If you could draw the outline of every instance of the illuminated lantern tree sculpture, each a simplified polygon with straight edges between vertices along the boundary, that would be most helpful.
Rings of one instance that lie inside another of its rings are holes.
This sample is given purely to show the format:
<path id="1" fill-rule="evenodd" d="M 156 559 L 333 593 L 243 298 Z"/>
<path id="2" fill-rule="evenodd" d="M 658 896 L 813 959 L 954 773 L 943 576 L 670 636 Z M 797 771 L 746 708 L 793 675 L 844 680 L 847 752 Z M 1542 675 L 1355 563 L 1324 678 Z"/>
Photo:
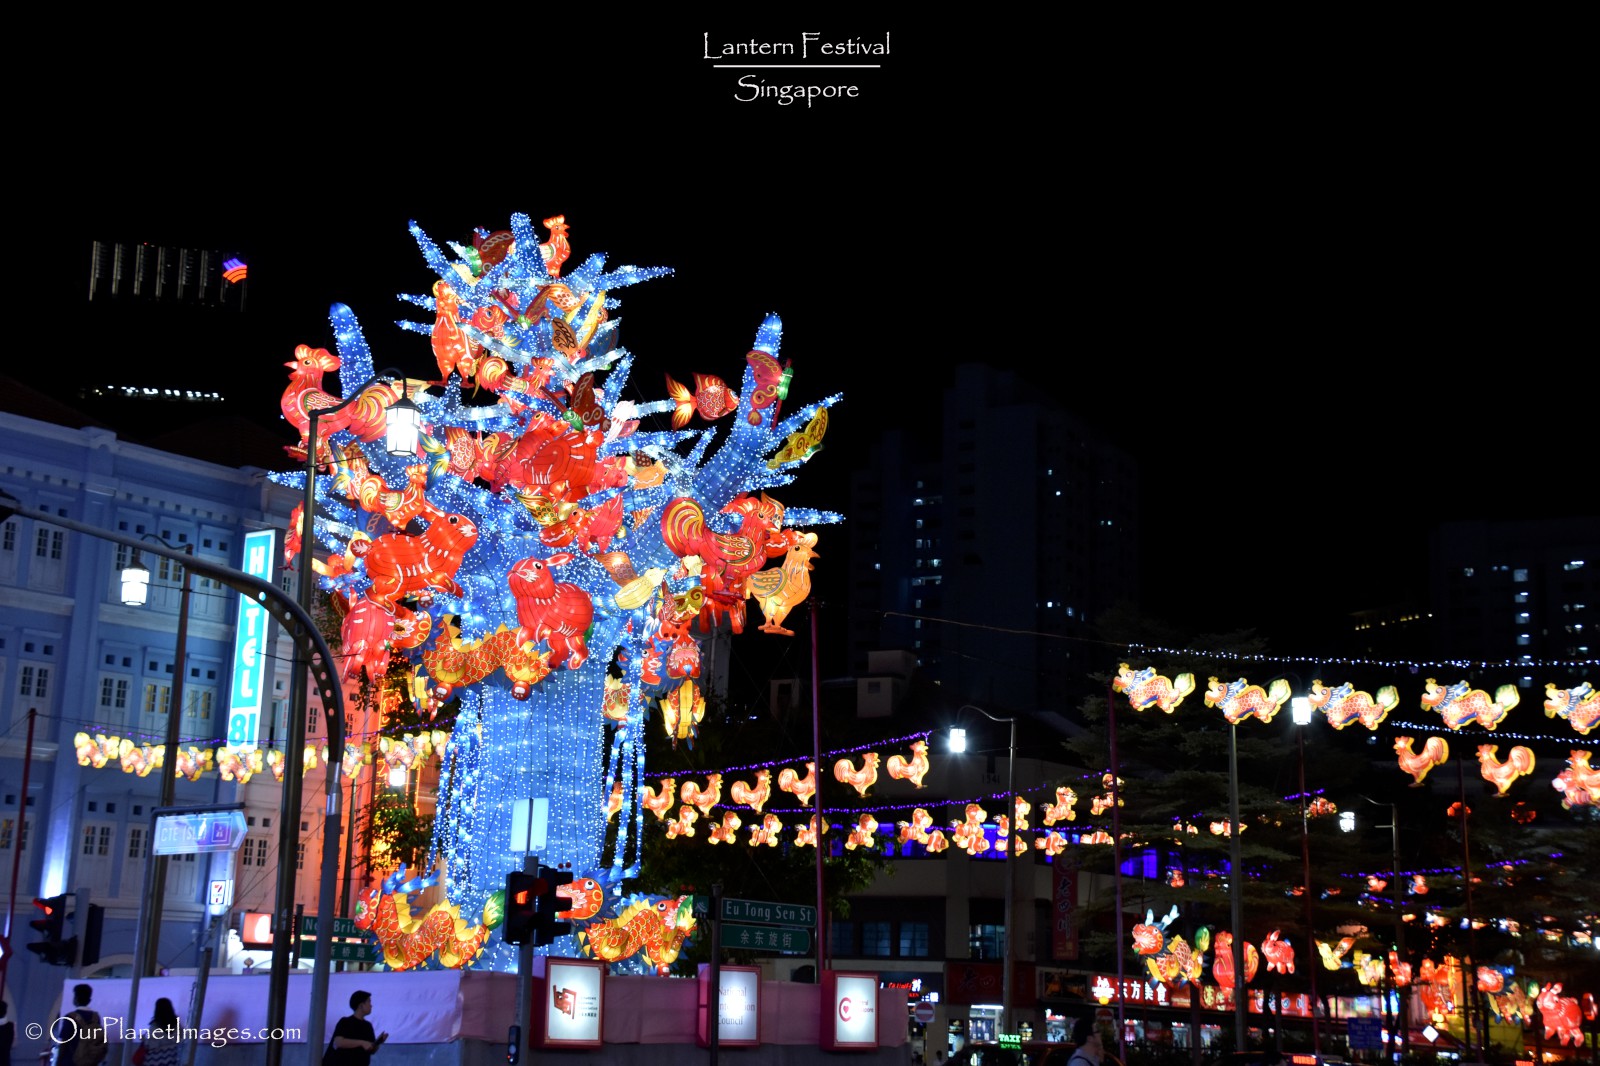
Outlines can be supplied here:
<path id="1" fill-rule="evenodd" d="M 737 393 L 711 375 L 695 374 L 693 391 L 668 379 L 662 400 L 635 403 L 634 356 L 617 345 L 615 290 L 668 272 L 627 266 L 608 271 L 599 255 L 563 274 L 569 252 L 564 219 L 546 219 L 551 238 L 542 244 L 529 218 L 517 215 L 506 232 L 478 232 L 471 246 L 440 247 L 412 225 L 426 262 L 438 276 L 430 297 L 404 297 L 433 316 L 401 327 L 428 336 L 440 377 L 412 391 L 426 428 L 417 458 L 391 458 L 362 426 L 380 423 L 369 415 L 333 432 L 316 487 L 315 539 L 330 553 L 315 568 L 344 611 L 344 667 L 348 678 L 404 655 L 416 668 L 411 688 L 426 707 L 459 697 L 459 716 L 444 759 L 435 839 L 450 904 L 470 925 L 527 846 L 512 839 L 514 811 L 528 800 L 548 800 L 548 835 L 540 861 L 598 873 L 612 887 L 637 873 L 643 811 L 638 798 L 652 708 L 668 719 L 670 743 L 693 743 L 702 710 L 689 705 L 705 633 L 724 619 L 741 632 L 752 597 L 769 632 L 806 596 L 816 535 L 797 528 L 839 521 L 834 513 L 786 508 L 771 496 L 818 447 L 835 396 L 786 412 L 789 369 L 778 361 L 782 323 L 770 316 L 758 328 Z M 338 370 L 348 391 L 372 376 L 372 355 L 350 308 L 337 304 L 331 313 L 338 354 L 303 352 L 299 361 Z M 516 950 L 494 936 L 475 966 L 513 970 Z M 639 422 L 668 415 L 674 428 L 649 432 Z M 303 475 L 281 474 L 279 481 L 303 485 Z M 551 951 L 578 954 L 560 940 Z"/>

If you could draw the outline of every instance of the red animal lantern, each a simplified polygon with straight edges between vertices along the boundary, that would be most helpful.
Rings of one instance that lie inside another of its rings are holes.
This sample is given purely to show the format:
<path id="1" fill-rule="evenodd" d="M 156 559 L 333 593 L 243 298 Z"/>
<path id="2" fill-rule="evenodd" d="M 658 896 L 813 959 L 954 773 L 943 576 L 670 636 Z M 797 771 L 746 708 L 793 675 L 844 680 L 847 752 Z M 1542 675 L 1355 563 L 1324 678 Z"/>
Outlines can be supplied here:
<path id="1" fill-rule="evenodd" d="M 585 636 L 593 619 L 594 607 L 589 595 L 576 585 L 556 582 L 550 571 L 552 567 L 564 565 L 574 559 L 570 553 L 558 553 L 546 559 L 531 557 L 519 561 L 512 566 L 507 581 L 517 605 L 518 620 L 524 633 L 518 636 L 520 640 L 548 641 L 553 661 L 564 660 L 570 669 L 578 669 L 588 656 Z"/>
<path id="2" fill-rule="evenodd" d="M 1536 1001 L 1541 1012 L 1544 1024 L 1544 1039 L 1549 1040 L 1555 1037 L 1564 1043 L 1577 1047 L 1583 1043 L 1582 1024 L 1579 1001 L 1573 997 L 1561 997 L 1562 984 L 1558 982 L 1545 986 L 1538 995 Z"/>
<path id="3" fill-rule="evenodd" d="M 365 559 L 367 575 L 373 582 L 366 595 L 371 601 L 391 610 L 402 596 L 437 588 L 460 597 L 465 593 L 454 577 L 466 552 L 475 545 L 478 534 L 476 526 L 463 515 L 450 514 L 437 516 L 420 537 L 391 532 L 372 541 L 354 540 L 351 545 L 352 552 Z"/>

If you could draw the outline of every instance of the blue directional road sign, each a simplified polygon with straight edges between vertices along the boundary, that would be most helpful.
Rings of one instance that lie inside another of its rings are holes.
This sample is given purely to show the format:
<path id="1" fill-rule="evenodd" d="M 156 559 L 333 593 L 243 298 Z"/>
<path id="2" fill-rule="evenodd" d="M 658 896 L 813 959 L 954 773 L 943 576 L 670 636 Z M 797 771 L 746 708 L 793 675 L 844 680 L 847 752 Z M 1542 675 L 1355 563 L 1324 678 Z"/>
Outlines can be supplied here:
<path id="1" fill-rule="evenodd" d="M 1382 1041 L 1381 1018 L 1348 1018 L 1347 1029 L 1349 1046 L 1353 1050 L 1365 1049 L 1370 1050 L 1382 1049 Z"/>
<path id="2" fill-rule="evenodd" d="M 246 817 L 242 809 L 223 810 L 209 809 L 158 812 L 155 817 L 153 853 L 157 855 L 192 854 L 233 851 L 240 847 L 247 833 Z"/>

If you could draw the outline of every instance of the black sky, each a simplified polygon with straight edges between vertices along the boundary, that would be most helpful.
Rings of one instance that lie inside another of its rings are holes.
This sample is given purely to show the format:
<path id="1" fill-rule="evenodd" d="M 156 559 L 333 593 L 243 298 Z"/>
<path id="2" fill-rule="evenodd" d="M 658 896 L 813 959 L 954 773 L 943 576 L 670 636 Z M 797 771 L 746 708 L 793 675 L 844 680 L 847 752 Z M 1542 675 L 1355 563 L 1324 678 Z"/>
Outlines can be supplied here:
<path id="1" fill-rule="evenodd" d="M 676 275 L 622 291 L 622 333 L 642 388 L 699 371 L 734 378 L 764 312 L 782 314 L 800 402 L 843 390 L 829 448 L 792 492 L 799 504 L 844 509 L 850 464 L 880 423 L 909 424 L 959 360 L 1010 366 L 1138 456 L 1145 491 L 1145 601 L 1152 612 L 1210 631 L 1368 605 L 1419 581 L 1425 531 L 1435 519 L 1594 512 L 1593 349 L 1578 258 L 1585 208 L 1559 102 L 1530 113 L 1502 84 L 1438 83 L 1401 64 L 1366 68 L 1361 78 L 1292 77 L 1169 67 L 1128 46 L 1123 63 L 1076 43 L 1007 37 L 1008 52 L 982 58 L 950 27 L 891 26 L 894 49 L 879 71 L 762 71 L 768 82 L 859 83 L 862 96 L 804 106 L 734 100 L 736 72 L 710 70 L 702 40 L 750 40 L 749 27 L 694 22 L 659 31 L 596 27 L 581 49 L 567 36 L 535 49 L 544 73 L 511 77 L 508 53 L 477 53 L 477 63 L 397 61 L 392 68 L 267 72 L 204 111 L 153 110 L 98 131 L 92 156 L 79 130 L 41 131 L 39 152 L 74 182 L 39 180 L 41 212 L 18 206 L 77 376 L 130 377 L 222 382 L 271 417 L 295 343 L 329 346 L 328 304 L 350 303 L 383 362 L 430 373 L 428 342 L 390 324 L 411 313 L 393 294 L 426 292 L 432 279 L 405 228 L 412 218 L 439 241 L 505 225 L 511 212 L 567 216 L 575 258 L 604 251 L 612 264 L 671 265 Z M 157 320 L 80 335 L 89 240 L 95 237 L 221 247 L 250 261 L 250 313 L 197 330 Z M 759 39 L 881 37 L 885 26 L 866 17 L 798 22 Z M 13 361 L 24 380 L 61 378 L 55 356 Z"/>

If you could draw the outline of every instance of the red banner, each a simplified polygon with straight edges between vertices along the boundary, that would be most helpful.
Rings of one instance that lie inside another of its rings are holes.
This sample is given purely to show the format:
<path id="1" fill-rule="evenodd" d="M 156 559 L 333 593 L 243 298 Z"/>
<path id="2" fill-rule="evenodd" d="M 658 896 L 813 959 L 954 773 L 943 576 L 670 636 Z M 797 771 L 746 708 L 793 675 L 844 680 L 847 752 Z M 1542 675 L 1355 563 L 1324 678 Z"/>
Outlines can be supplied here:
<path id="1" fill-rule="evenodd" d="M 1076 871 L 1058 857 L 1053 864 L 1053 892 L 1052 953 L 1055 960 L 1077 960 L 1079 956 L 1079 947 L 1076 912 Z"/>
<path id="2" fill-rule="evenodd" d="M 1003 965 L 997 962 L 947 962 L 945 974 L 945 1002 L 949 1004 L 1000 1004 L 1003 997 Z M 1013 977 L 1013 1007 L 1031 1007 L 1037 1004 L 1036 969 L 1033 963 L 1014 962 Z"/>

